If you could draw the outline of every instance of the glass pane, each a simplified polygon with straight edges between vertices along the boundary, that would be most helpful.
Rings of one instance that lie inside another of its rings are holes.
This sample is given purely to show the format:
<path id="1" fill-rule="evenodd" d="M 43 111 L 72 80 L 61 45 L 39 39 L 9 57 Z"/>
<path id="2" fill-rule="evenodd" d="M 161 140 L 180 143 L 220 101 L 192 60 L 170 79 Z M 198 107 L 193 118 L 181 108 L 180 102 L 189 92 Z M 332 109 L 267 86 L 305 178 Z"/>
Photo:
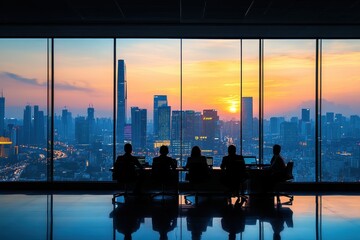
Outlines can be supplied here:
<path id="1" fill-rule="evenodd" d="M 322 89 L 322 116 L 321 120 L 322 142 L 322 181 L 345 182 L 359 182 L 360 178 L 360 107 L 360 98 L 359 94 L 360 90 L 359 78 L 360 74 L 360 40 L 323 40 Z"/>
<path id="2" fill-rule="evenodd" d="M 269 163 L 272 156 L 272 146 L 279 143 L 282 147 L 281 153 L 286 162 L 293 161 L 294 165 L 293 174 L 296 181 L 315 181 L 315 143 L 314 136 L 315 84 L 315 40 L 266 40 L 264 48 L 264 163 Z"/>
<path id="3" fill-rule="evenodd" d="M 234 144 L 237 146 L 237 154 L 240 150 L 239 142 L 240 98 L 240 40 L 183 40 L 183 79 L 182 83 L 183 127 L 183 148 L 184 160 L 190 155 L 191 148 L 196 145 L 202 150 L 202 155 L 209 156 L 214 158 L 214 166 L 219 166 L 224 155 L 227 154 L 227 145 Z"/>
<path id="4" fill-rule="evenodd" d="M 43 181 L 47 179 L 46 158 L 47 160 L 47 139 L 46 135 L 47 123 L 47 39 L 0 39 L 0 127 L 0 181 Z"/>
<path id="5" fill-rule="evenodd" d="M 242 42 L 243 46 L 242 63 L 243 72 L 242 91 L 242 139 L 242 154 L 245 156 L 254 156 L 259 157 L 259 40 L 243 40 Z"/>
<path id="6" fill-rule="evenodd" d="M 146 157 L 146 162 L 152 164 L 152 158 L 158 155 L 160 146 L 165 145 L 170 146 L 170 151 L 169 156 L 176 157 L 175 153 L 178 146 L 171 141 L 171 113 L 180 109 L 180 40 L 162 39 L 117 39 L 117 74 L 118 78 L 117 99 L 117 154 L 123 154 L 123 145 L 127 142 L 133 144 L 133 155 Z"/>
<path id="7" fill-rule="evenodd" d="M 113 165 L 113 53 L 113 40 L 105 39 L 55 39 L 54 44 L 55 60 L 54 78 L 55 98 L 54 106 L 55 110 L 54 173 L 54 180 L 71 180 L 92 181 L 111 180 L 111 174 L 108 169 Z"/>

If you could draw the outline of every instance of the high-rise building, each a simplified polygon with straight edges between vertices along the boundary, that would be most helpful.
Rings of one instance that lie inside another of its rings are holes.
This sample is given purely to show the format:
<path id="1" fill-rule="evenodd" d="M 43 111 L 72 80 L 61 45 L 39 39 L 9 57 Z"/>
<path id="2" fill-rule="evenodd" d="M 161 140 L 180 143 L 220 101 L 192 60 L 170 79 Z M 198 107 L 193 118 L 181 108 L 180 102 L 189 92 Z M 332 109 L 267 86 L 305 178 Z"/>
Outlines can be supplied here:
<path id="1" fill-rule="evenodd" d="M 45 124 L 44 113 L 43 111 L 39 111 L 39 106 L 35 105 L 34 108 L 34 113 L 33 130 L 33 134 L 32 139 L 33 137 L 33 143 L 38 145 L 40 144 L 44 144 L 45 142 Z"/>
<path id="2" fill-rule="evenodd" d="M 298 134 L 298 128 L 296 123 L 290 122 L 282 122 L 280 126 L 280 134 L 282 145 L 290 151 L 294 150 L 298 147 L 299 143 Z"/>
<path id="3" fill-rule="evenodd" d="M 70 124 L 68 116 L 69 114 L 68 110 L 66 108 L 62 110 L 61 125 L 61 131 L 60 136 L 61 134 L 61 139 L 66 142 L 69 140 L 69 134 Z"/>
<path id="4" fill-rule="evenodd" d="M 89 106 L 87 110 L 87 119 L 86 117 L 88 128 L 89 128 L 88 133 L 89 131 L 89 143 L 93 143 L 95 134 L 95 119 L 94 115 L 95 111 L 93 107 L 91 106 Z"/>
<path id="5" fill-rule="evenodd" d="M 3 94 L 2 92 L 0 99 L 0 136 L 4 136 L 5 130 L 5 121 L 4 123 L 5 119 L 5 97 L 4 99 Z"/>
<path id="6" fill-rule="evenodd" d="M 214 151 L 216 148 L 217 142 L 219 142 L 220 135 L 219 120 L 219 116 L 217 115 L 217 111 L 213 109 L 205 109 L 207 110 L 203 110 L 202 123 L 202 137 L 206 137 L 205 138 L 202 145 L 201 143 L 203 150 L 201 151 L 205 152 L 207 151 L 209 152 Z"/>
<path id="7" fill-rule="evenodd" d="M 193 124 L 192 120 L 194 119 L 194 111 L 188 110 L 190 111 L 182 111 L 176 110 L 172 111 L 171 120 L 171 152 L 173 156 L 182 160 L 181 155 L 189 155 L 191 151 L 192 145 L 192 140 L 194 140 L 195 133 L 191 131 Z"/>
<path id="8" fill-rule="evenodd" d="M 145 109 L 141 109 L 137 107 L 131 107 L 131 129 L 132 143 L 133 149 L 138 150 L 136 151 L 143 150 L 146 146 L 146 139 L 147 119 L 147 110 Z"/>
<path id="9" fill-rule="evenodd" d="M 126 122 L 127 100 L 127 85 L 126 72 L 126 68 L 125 61 L 121 59 L 119 60 L 118 61 L 118 79 L 117 100 L 117 118 L 116 122 L 117 130 L 117 135 L 116 133 L 117 138 L 116 142 L 118 143 L 121 150 L 124 143 L 124 130 Z"/>
<path id="10" fill-rule="evenodd" d="M 30 105 L 27 105 L 24 110 L 23 118 L 22 141 L 23 144 L 31 144 L 31 136 L 32 132 L 31 130 L 32 126 L 31 107 Z"/>
<path id="11" fill-rule="evenodd" d="M 310 109 L 302 109 L 302 113 L 301 117 L 303 118 L 301 118 L 302 122 L 310 122 Z"/>
<path id="12" fill-rule="evenodd" d="M 160 126 L 159 119 L 159 114 L 158 109 L 161 107 L 166 107 L 168 106 L 167 97 L 166 95 L 154 95 L 154 99 L 153 116 L 153 122 L 154 124 L 153 128 L 154 134 L 155 139 L 158 139 L 159 135 L 159 124 Z M 170 122 L 170 118 L 169 116 L 169 120 Z"/>
<path id="13" fill-rule="evenodd" d="M 75 118 L 75 139 L 77 144 L 89 144 L 89 132 L 88 123 L 85 118 L 86 117 L 80 116 Z"/>
<path id="14" fill-rule="evenodd" d="M 162 106 L 158 108 L 157 113 L 157 124 L 158 122 L 157 129 L 157 139 L 160 140 L 170 140 L 170 119 L 171 107 L 169 106 Z"/>
<path id="15" fill-rule="evenodd" d="M 249 141 L 250 140 L 253 138 L 253 98 L 251 97 L 242 97 L 242 134 L 243 140 Z"/>

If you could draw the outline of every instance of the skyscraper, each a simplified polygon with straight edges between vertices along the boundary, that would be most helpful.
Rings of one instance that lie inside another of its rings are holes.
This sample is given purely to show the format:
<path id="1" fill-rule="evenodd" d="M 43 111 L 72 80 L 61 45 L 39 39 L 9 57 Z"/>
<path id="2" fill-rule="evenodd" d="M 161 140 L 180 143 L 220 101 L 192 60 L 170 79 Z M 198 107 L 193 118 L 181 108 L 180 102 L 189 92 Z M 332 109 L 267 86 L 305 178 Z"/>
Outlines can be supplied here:
<path id="1" fill-rule="evenodd" d="M 154 95 L 154 102 L 153 115 L 154 131 L 154 135 L 156 139 L 158 139 L 159 133 L 159 116 L 158 109 L 161 107 L 166 107 L 168 106 L 167 97 L 166 95 Z M 170 122 L 170 118 L 169 116 L 169 120 Z"/>
<path id="2" fill-rule="evenodd" d="M 310 122 L 310 109 L 302 109 L 302 122 Z"/>
<path id="3" fill-rule="evenodd" d="M 31 144 L 31 119 L 32 121 L 31 112 L 31 106 L 29 105 L 27 105 L 24 110 L 23 119 L 23 132 L 22 137 L 23 135 L 22 142 L 24 144 Z"/>
<path id="4" fill-rule="evenodd" d="M 242 134 L 243 140 L 247 140 L 248 141 L 252 139 L 253 137 L 253 98 L 251 97 L 243 97 L 242 100 Z"/>
<path id="5" fill-rule="evenodd" d="M 117 119 L 116 123 L 117 129 L 117 138 L 116 142 L 120 145 L 120 149 L 122 150 L 122 146 L 124 143 L 124 130 L 126 122 L 127 100 L 127 89 L 126 70 L 126 66 L 124 60 L 120 59 L 119 61 L 118 59 L 118 75 L 117 104 Z"/>
<path id="6" fill-rule="evenodd" d="M 62 110 L 61 125 L 61 137 L 65 142 L 68 141 L 69 137 L 69 126 L 68 115 L 68 111 L 66 108 Z"/>
<path id="7" fill-rule="evenodd" d="M 219 116 L 217 115 L 217 111 L 213 109 L 206 109 L 208 110 L 203 110 L 203 114 L 202 123 L 203 123 L 202 128 L 203 132 L 202 135 L 207 138 L 204 142 L 203 149 L 204 147 L 203 151 L 208 151 L 217 149 L 216 148 L 216 143 L 219 142 L 220 135 L 219 120 Z"/>
<path id="8" fill-rule="evenodd" d="M 162 106 L 158 108 L 158 114 L 157 112 L 158 117 L 157 120 L 158 124 L 157 129 L 157 139 L 160 140 L 170 140 L 170 119 L 171 107 L 169 106 Z"/>
<path id="9" fill-rule="evenodd" d="M 86 117 L 80 116 L 75 118 L 75 139 L 77 144 L 89 144 L 89 132 L 88 123 L 85 118 Z"/>
<path id="10" fill-rule="evenodd" d="M 94 113 L 95 111 L 93 107 L 91 106 L 89 106 L 87 110 L 87 123 L 89 130 L 88 129 L 89 135 L 89 143 L 93 143 L 94 139 L 95 131 L 95 120 Z"/>
<path id="11" fill-rule="evenodd" d="M 5 97 L 4 99 L 3 94 L 2 92 L 0 99 L 0 136 L 4 136 L 5 128 L 5 121 L 4 123 L 5 115 Z"/>
<path id="12" fill-rule="evenodd" d="M 39 111 L 39 106 L 35 105 L 34 108 L 34 115 L 33 130 L 33 134 L 32 139 L 33 137 L 33 143 L 38 144 L 44 144 L 45 142 L 45 126 L 44 113 L 43 111 Z"/>
<path id="13" fill-rule="evenodd" d="M 146 139 L 147 119 L 147 110 L 145 109 L 141 109 L 137 107 L 131 107 L 131 132 L 133 149 L 137 150 L 138 151 L 144 149 L 146 145 Z"/>

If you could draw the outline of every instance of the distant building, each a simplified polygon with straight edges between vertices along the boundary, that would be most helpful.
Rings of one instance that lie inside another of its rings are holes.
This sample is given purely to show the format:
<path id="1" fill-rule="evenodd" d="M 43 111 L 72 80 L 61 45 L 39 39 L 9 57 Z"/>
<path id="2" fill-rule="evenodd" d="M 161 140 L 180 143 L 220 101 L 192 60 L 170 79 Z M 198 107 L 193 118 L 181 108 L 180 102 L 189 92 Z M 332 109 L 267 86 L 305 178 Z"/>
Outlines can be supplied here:
<path id="1" fill-rule="evenodd" d="M 127 85 L 126 72 L 126 68 L 125 61 L 121 59 L 119 60 L 118 61 L 118 76 L 117 97 L 117 112 L 116 127 L 117 125 L 116 133 L 117 131 L 116 137 L 117 137 L 116 141 L 120 146 L 121 151 L 122 151 L 122 147 L 124 143 L 124 130 L 126 122 L 127 114 Z"/>
<path id="2" fill-rule="evenodd" d="M 252 139 L 253 137 L 253 98 L 251 97 L 242 97 L 242 134 L 243 140 L 248 141 Z"/>
<path id="3" fill-rule="evenodd" d="M 145 109 L 141 109 L 137 107 L 131 107 L 131 129 L 132 143 L 133 149 L 138 151 L 141 150 L 145 149 L 146 145 L 146 139 L 147 119 L 147 110 Z"/>
<path id="4" fill-rule="evenodd" d="M 31 105 L 27 105 L 24 110 L 23 119 L 22 137 L 22 139 L 21 143 L 27 145 L 31 144 L 32 125 L 31 109 Z"/>
<path id="5" fill-rule="evenodd" d="M 5 132 L 5 97 L 3 97 L 3 93 L 0 98 L 0 136 L 4 136 Z"/>
<path id="6" fill-rule="evenodd" d="M 158 121 L 157 128 L 157 139 L 160 140 L 170 140 L 170 121 L 171 107 L 169 106 L 162 106 L 158 108 L 157 113 L 157 123 Z"/>
<path id="7" fill-rule="evenodd" d="M 159 133 L 161 126 L 160 127 L 159 116 L 159 108 L 166 107 L 168 106 L 167 95 L 154 95 L 154 99 L 153 116 L 153 124 L 154 124 L 153 128 L 154 134 L 155 139 L 162 139 L 159 137 L 160 131 Z M 169 126 L 170 124 L 170 114 L 169 116 Z M 165 120 L 163 119 L 162 119 L 163 121 Z"/>
<path id="8" fill-rule="evenodd" d="M 75 118 L 75 139 L 77 144 L 89 144 L 89 132 L 88 123 L 85 118 L 86 117 L 80 116 Z"/>

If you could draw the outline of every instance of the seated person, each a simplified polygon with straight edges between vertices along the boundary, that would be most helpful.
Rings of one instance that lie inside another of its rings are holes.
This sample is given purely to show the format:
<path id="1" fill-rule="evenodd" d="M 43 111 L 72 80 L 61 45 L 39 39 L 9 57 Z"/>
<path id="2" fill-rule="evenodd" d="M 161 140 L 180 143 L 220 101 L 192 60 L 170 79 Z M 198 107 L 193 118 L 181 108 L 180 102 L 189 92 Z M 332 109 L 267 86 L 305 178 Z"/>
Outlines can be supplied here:
<path id="1" fill-rule="evenodd" d="M 142 172 L 143 168 L 139 161 L 136 157 L 132 155 L 132 145 L 128 143 L 127 142 L 124 146 L 124 155 L 118 156 L 115 162 L 114 167 L 114 179 L 117 180 L 122 183 L 136 182 L 136 186 L 135 187 L 134 192 L 138 193 L 140 191 L 142 183 Z"/>
<path id="2" fill-rule="evenodd" d="M 206 157 L 201 155 L 201 151 L 199 147 L 198 146 L 194 146 L 191 151 L 191 155 L 187 160 L 187 162 L 185 168 L 189 170 L 189 179 L 190 183 L 197 183 L 204 182 L 209 176 L 209 168 L 207 164 Z"/>
<path id="3" fill-rule="evenodd" d="M 222 171 L 222 179 L 223 183 L 227 186 L 229 191 L 231 195 L 239 196 L 239 194 L 244 195 L 244 188 L 242 184 L 246 181 L 247 177 L 246 168 L 243 156 L 236 154 L 236 148 L 233 144 L 228 147 L 228 156 L 223 157 L 220 167 Z"/>
<path id="4" fill-rule="evenodd" d="M 270 163 L 270 167 L 268 169 L 270 177 L 273 182 L 277 182 L 282 181 L 286 178 L 286 164 L 283 158 L 280 154 L 281 150 L 281 146 L 277 144 L 276 143 L 273 147 L 273 156 Z"/>
<path id="5" fill-rule="evenodd" d="M 153 158 L 152 169 L 152 174 L 156 181 L 164 182 L 172 180 L 173 181 L 176 176 L 176 169 L 177 163 L 176 165 L 176 160 L 166 155 L 169 153 L 168 147 L 164 145 L 160 147 L 160 156 Z"/>

